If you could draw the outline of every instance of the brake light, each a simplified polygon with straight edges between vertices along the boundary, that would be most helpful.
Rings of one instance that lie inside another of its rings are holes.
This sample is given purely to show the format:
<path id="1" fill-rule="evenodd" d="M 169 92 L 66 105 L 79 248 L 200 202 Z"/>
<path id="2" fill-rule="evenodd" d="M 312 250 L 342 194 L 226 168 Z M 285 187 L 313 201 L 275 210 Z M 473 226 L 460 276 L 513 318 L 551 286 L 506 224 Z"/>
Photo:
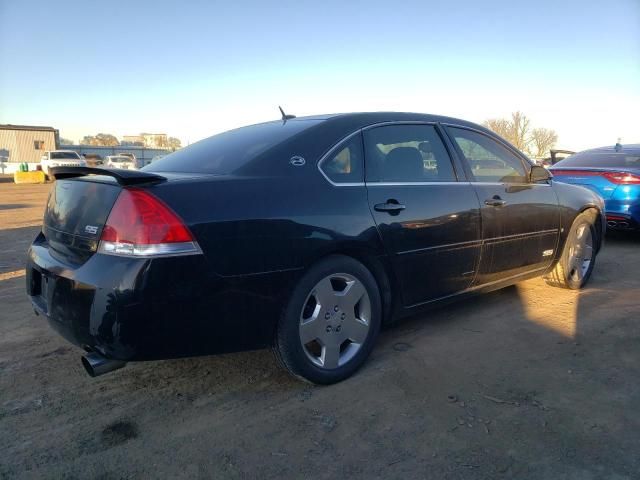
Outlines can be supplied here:
<path id="1" fill-rule="evenodd" d="M 158 198 L 143 189 L 122 189 L 110 213 L 103 229 L 98 250 L 102 253 L 131 256 L 153 256 L 195 254 L 201 252 L 191 233 L 178 216 Z"/>
<path id="2" fill-rule="evenodd" d="M 602 174 L 606 178 L 611 182 L 615 184 L 624 185 L 635 185 L 640 184 L 640 176 L 629 173 L 623 172 L 607 172 Z"/>
<path id="3" fill-rule="evenodd" d="M 550 170 L 554 176 L 573 176 L 577 177 L 598 176 L 602 176 L 614 184 L 625 185 L 629 185 L 640 184 L 640 176 L 625 172 L 604 172 L 596 170 L 579 170 L 557 169 Z"/>

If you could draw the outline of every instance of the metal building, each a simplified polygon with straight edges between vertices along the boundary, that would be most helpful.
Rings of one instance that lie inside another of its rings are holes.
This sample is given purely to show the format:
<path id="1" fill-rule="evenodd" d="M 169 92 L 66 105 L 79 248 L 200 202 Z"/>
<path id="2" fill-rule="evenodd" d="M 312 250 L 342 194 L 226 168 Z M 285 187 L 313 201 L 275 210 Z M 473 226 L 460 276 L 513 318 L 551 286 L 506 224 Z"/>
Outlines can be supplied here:
<path id="1" fill-rule="evenodd" d="M 59 141 L 59 131 L 51 127 L 0 124 L 0 163 L 4 162 L 13 164 L 24 162 L 36 164 L 40 162 L 41 157 L 45 151 L 57 149 Z"/>

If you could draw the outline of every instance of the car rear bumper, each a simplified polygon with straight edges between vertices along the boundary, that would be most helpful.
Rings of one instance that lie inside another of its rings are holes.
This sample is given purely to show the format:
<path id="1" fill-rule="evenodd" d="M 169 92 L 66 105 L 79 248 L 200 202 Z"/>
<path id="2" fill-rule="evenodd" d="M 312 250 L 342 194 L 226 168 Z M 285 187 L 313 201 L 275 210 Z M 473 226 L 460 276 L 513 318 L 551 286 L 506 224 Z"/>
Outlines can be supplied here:
<path id="1" fill-rule="evenodd" d="M 607 228 L 614 229 L 620 229 L 624 230 L 631 229 L 640 229 L 640 201 L 631 204 L 627 201 L 613 200 L 607 200 L 605 203 L 605 211 L 607 223 Z"/>
<path id="2" fill-rule="evenodd" d="M 27 272 L 27 292 L 37 313 L 47 318 L 51 326 L 67 340 L 87 350 L 96 351 L 107 358 L 126 361 L 160 359 L 221 353 L 265 347 L 271 343 L 284 298 L 296 272 L 275 272 L 271 274 L 225 278 L 210 273 L 202 255 L 148 259 L 135 259 L 94 253 L 82 266 L 69 263 L 49 248 L 41 233 L 28 251 Z"/>

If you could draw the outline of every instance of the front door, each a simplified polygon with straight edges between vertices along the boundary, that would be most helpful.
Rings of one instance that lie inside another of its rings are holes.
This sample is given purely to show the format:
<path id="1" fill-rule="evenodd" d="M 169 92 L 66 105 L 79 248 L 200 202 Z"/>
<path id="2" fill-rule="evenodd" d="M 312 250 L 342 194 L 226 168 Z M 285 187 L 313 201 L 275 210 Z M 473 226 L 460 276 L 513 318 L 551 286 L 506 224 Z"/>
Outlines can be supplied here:
<path id="1" fill-rule="evenodd" d="M 401 285 L 402 298 L 404 306 L 413 306 L 453 294 L 470 287 L 479 261 L 481 239 L 479 203 L 472 185 L 465 181 L 459 182 L 449 154 L 436 127 L 430 124 L 396 124 L 369 128 L 364 131 L 366 181 L 370 208 L 387 251 L 392 259 L 393 267 Z"/>
<path id="2" fill-rule="evenodd" d="M 470 129 L 448 126 L 447 131 L 466 163 L 467 172 L 477 193 L 481 206 L 483 244 L 480 267 L 475 284 L 480 285 L 548 267 L 554 258 L 559 236 L 560 214 L 557 196 L 549 183 L 533 183 L 529 181 L 529 163 L 506 145 L 489 135 Z"/>

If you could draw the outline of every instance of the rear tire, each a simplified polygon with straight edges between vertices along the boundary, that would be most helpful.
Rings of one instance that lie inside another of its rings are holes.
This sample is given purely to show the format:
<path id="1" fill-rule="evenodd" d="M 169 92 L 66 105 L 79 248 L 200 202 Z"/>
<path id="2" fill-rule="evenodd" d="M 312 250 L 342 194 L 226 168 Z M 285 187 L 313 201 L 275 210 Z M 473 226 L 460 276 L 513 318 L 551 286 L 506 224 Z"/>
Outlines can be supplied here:
<path id="1" fill-rule="evenodd" d="M 371 272 L 361 263 L 350 257 L 339 255 L 333 255 L 320 261 L 309 269 L 294 289 L 279 321 L 274 348 L 274 352 L 281 365 L 292 374 L 304 380 L 318 384 L 332 384 L 348 378 L 360 368 L 370 353 L 380 330 L 381 318 L 381 300 L 378 286 Z"/>
<path id="2" fill-rule="evenodd" d="M 547 284 L 556 287 L 575 290 L 583 288 L 589 280 L 595 264 L 598 238 L 595 223 L 598 214 L 593 210 L 587 210 L 576 217 L 566 240 L 562 254 L 553 270 L 545 276 Z"/>

